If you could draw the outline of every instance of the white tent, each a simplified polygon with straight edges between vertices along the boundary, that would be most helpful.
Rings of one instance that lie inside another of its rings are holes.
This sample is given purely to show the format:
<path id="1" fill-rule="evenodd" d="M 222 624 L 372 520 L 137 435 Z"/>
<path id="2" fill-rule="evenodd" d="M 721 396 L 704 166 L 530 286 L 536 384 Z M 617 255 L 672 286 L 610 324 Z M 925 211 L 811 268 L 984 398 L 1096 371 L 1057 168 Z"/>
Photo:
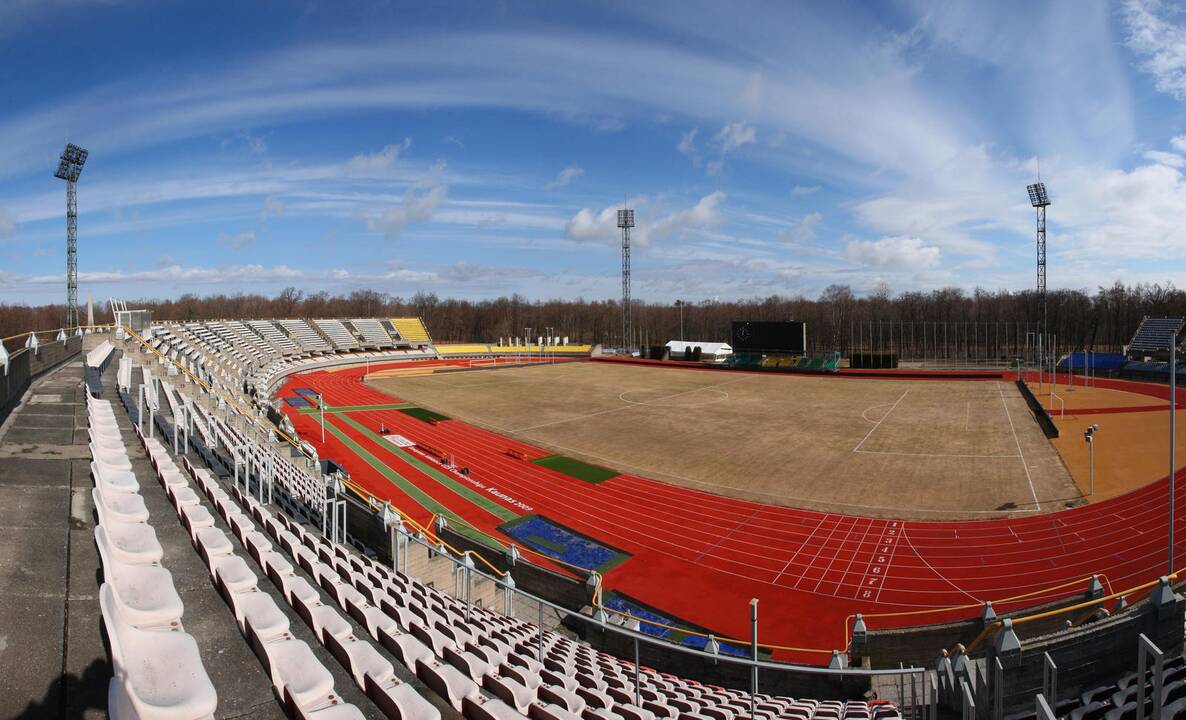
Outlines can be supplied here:
<path id="1" fill-rule="evenodd" d="M 725 343 L 718 342 L 673 340 L 666 344 L 671 358 L 677 360 L 684 359 L 686 353 L 689 349 L 700 348 L 702 361 L 723 362 L 734 353 L 731 346 Z"/>

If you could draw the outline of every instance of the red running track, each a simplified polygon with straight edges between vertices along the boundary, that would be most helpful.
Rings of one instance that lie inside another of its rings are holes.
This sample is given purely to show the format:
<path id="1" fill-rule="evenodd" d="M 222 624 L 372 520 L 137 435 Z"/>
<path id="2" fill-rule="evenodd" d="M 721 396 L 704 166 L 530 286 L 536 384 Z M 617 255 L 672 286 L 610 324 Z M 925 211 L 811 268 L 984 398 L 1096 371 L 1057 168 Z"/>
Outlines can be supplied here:
<path id="1" fill-rule="evenodd" d="M 376 431 L 382 423 L 392 432 L 451 453 L 487 485 L 576 530 L 629 553 L 634 557 L 605 574 L 605 585 L 724 636 L 749 636 L 748 600 L 761 599 L 762 643 L 821 649 L 844 648 L 846 616 L 924 610 L 920 615 L 870 618 L 869 627 L 901 627 L 975 616 L 975 610 L 950 611 L 941 608 L 993 600 L 998 609 L 1009 610 L 1083 592 L 1085 584 L 1054 591 L 1048 589 L 1100 572 L 1117 592 L 1155 578 L 1167 571 L 1168 477 L 1111 500 L 1053 513 L 981 520 L 907 521 L 803 510 L 736 499 L 625 474 L 595 486 L 506 454 L 511 447 L 534 459 L 549 452 L 455 420 L 429 424 L 395 410 L 351 412 L 349 417 Z M 508 543 L 513 541 L 495 528 L 503 521 L 384 449 L 385 441 L 373 441 L 331 413 L 325 419 L 421 490 L 481 530 Z M 302 437 L 347 468 L 353 480 L 423 523 L 432 515 L 331 435 L 321 444 L 317 415 L 305 415 L 283 407 Z M 295 387 L 310 387 L 324 394 L 330 407 L 392 403 L 392 397 L 360 383 L 363 368 L 303 374 L 290 379 L 277 395 L 291 398 Z M 1168 398 L 1168 388 L 1137 383 L 1100 380 L 1097 385 Z M 1175 566 L 1180 565 L 1186 523 L 1179 511 L 1175 535 Z M 824 663 L 824 655 L 784 652 L 778 658 Z M 1178 482 L 1176 507 L 1186 506 L 1186 482 Z M 491 494 L 492 500 L 520 514 L 528 513 Z M 1043 591 L 1010 605 L 1000 599 Z"/>

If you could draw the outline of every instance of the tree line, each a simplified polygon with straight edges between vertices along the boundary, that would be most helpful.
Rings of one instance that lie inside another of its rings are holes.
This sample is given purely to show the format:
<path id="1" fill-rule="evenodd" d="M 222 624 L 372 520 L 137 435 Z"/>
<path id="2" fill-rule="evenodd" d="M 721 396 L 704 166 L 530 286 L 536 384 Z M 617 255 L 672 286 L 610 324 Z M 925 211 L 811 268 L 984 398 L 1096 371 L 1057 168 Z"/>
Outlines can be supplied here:
<path id="1" fill-rule="evenodd" d="M 152 310 L 154 319 L 179 321 L 246 318 L 286 318 L 421 317 L 435 340 L 495 342 L 502 338 L 544 335 L 546 327 L 574 342 L 619 346 L 622 342 L 620 303 L 615 300 L 558 299 L 531 301 L 519 295 L 488 300 L 453 299 L 422 292 L 406 297 L 366 289 L 336 296 L 323 292 L 309 294 L 288 287 L 272 297 L 256 294 L 183 295 L 175 299 L 143 299 L 128 302 L 129 308 Z M 779 295 L 730 301 L 688 299 L 682 306 L 639 301 L 632 305 L 633 331 L 632 345 L 657 345 L 682 337 L 687 340 L 728 342 L 733 320 L 794 320 L 807 322 L 809 351 L 819 354 L 850 347 L 854 322 L 1008 324 L 1033 323 L 1041 317 L 1034 291 L 940 289 L 894 293 L 884 284 L 868 295 L 858 297 L 848 285 L 830 285 L 817 297 Z M 1117 350 L 1128 342 L 1143 316 L 1186 316 L 1186 293 L 1170 284 L 1116 284 L 1093 291 L 1057 290 L 1048 295 L 1048 333 L 1057 336 L 1062 349 Z M 32 306 L 0 303 L 0 337 L 60 327 L 64 314 L 63 305 Z M 96 323 L 112 321 L 105 305 L 96 305 Z M 11 348 L 24 342 L 19 338 L 7 344 Z"/>

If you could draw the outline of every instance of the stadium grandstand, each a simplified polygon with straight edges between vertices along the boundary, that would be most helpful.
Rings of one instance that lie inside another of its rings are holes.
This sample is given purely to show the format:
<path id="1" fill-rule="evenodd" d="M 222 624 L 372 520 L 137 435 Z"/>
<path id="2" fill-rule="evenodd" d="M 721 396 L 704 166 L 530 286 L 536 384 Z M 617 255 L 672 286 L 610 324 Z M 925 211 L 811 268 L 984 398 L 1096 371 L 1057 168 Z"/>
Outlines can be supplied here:
<path id="1" fill-rule="evenodd" d="M 496 480 L 490 462 L 558 480 L 569 476 L 588 489 L 613 486 L 618 471 L 539 451 L 519 441 L 469 433 L 457 420 L 367 388 L 372 383 L 544 369 L 556 362 L 623 368 L 636 361 L 675 370 L 698 363 L 595 358 L 596 348 L 549 338 L 530 346 L 489 343 L 435 344 L 419 319 L 292 319 L 149 322 L 146 327 L 100 326 L 9 339 L 4 356 L 7 416 L 0 430 L 0 487 L 8 496 L 5 635 L 30 661 L 9 675 L 4 712 L 28 717 L 103 709 L 117 717 L 437 717 L 615 720 L 864 719 L 1033 716 L 1035 695 L 1051 716 L 1081 719 L 1186 715 L 1186 676 L 1182 656 L 1186 609 L 1175 573 L 1133 569 L 1122 557 L 1028 579 L 1020 557 L 996 595 L 970 604 L 915 578 L 912 602 L 889 599 L 905 590 L 895 570 L 869 602 L 839 601 L 846 581 L 834 586 L 838 613 L 759 591 L 751 607 L 753 634 L 719 610 L 627 582 L 615 568 L 653 564 L 690 575 L 701 562 L 677 568 L 626 536 L 574 528 L 542 494 Z M 887 553 L 911 526 L 911 554 L 925 567 L 942 560 L 924 547 L 943 524 L 876 521 L 871 551 Z M 699 367 L 725 373 L 800 366 L 843 374 L 839 359 L 769 354 L 723 365 L 704 357 Z M 1017 536 L 1019 554 L 1040 553 L 1056 539 L 1031 527 L 1044 516 L 1023 514 L 1002 529 Z M 1097 515 L 1059 521 L 1091 545 L 1105 527 Z M 1063 358 L 1086 392 L 1091 358 Z M 804 532 L 799 550 L 825 560 L 829 543 L 816 543 Z M 988 538 L 993 521 L 979 520 L 965 530 Z M 29 612 L 48 621 L 12 632 Z M 701 558 L 728 558 L 734 552 L 705 548 Z M 368 462 L 389 476 L 376 486 Z M 817 616 L 815 630 L 792 619 Z M 474 512 L 448 499 L 470 498 Z M 880 580 L 872 563 L 863 576 Z"/>

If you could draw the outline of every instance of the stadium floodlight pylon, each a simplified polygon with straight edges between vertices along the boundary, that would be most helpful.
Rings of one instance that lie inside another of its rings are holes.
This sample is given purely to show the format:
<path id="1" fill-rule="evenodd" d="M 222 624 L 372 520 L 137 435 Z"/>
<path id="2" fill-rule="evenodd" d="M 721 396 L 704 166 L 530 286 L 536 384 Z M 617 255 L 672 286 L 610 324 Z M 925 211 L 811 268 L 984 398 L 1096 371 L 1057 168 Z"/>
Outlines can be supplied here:
<path id="1" fill-rule="evenodd" d="M 634 209 L 623 208 L 618 211 L 617 215 L 618 221 L 617 225 L 622 231 L 621 257 L 622 261 L 622 307 L 623 329 L 623 348 L 629 350 L 631 342 L 631 320 L 630 315 L 631 293 L 630 246 L 630 230 L 635 226 Z"/>
<path id="2" fill-rule="evenodd" d="M 1036 210 L 1037 293 L 1042 326 L 1041 330 L 1044 336 L 1046 331 L 1047 317 L 1047 295 L 1046 208 L 1051 205 L 1044 183 L 1040 181 L 1026 186 L 1031 204 Z"/>
<path id="3" fill-rule="evenodd" d="M 70 328 L 78 326 L 77 291 L 77 218 L 76 185 L 89 154 L 87 150 L 69 142 L 61 155 L 55 177 L 67 181 L 67 251 L 66 274 L 67 291 L 65 327 Z"/>

